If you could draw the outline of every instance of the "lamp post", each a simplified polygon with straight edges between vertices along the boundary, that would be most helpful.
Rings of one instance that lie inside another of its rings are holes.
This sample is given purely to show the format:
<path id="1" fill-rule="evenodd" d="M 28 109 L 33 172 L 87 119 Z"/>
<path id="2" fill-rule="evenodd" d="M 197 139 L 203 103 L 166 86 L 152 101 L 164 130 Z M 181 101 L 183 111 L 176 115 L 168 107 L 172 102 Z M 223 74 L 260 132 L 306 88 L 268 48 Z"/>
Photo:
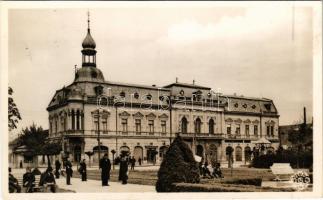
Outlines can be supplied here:
<path id="1" fill-rule="evenodd" d="M 115 162 L 114 158 L 116 151 L 113 149 L 112 151 L 111 149 L 112 157 L 113 171 L 115 168 L 115 164 L 114 160 Z"/>

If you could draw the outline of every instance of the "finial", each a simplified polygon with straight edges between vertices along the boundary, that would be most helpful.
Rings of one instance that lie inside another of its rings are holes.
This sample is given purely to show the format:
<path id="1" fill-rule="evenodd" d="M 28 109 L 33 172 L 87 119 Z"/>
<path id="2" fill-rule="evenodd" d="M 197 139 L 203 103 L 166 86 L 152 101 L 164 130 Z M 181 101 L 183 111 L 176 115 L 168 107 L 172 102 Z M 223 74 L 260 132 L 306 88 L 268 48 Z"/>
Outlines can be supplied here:
<path id="1" fill-rule="evenodd" d="M 90 30 L 90 14 L 89 9 L 87 13 L 88 17 L 88 21 L 87 19 L 88 25 L 88 30 Z"/>

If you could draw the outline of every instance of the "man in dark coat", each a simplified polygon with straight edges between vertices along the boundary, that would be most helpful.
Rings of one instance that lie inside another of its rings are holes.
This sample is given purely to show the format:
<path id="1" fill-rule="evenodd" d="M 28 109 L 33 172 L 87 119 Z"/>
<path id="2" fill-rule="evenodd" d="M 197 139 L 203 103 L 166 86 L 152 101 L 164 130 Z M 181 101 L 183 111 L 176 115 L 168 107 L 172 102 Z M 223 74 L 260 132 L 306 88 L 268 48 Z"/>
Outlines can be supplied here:
<path id="1" fill-rule="evenodd" d="M 131 159 L 130 158 L 131 166 L 131 170 L 134 170 L 135 165 L 136 161 L 136 160 L 133 155 Z"/>
<path id="2" fill-rule="evenodd" d="M 11 173 L 11 168 L 9 168 L 9 193 L 13 193 L 15 192 L 20 193 L 21 191 L 21 187 L 18 183 L 18 181 Z"/>
<path id="3" fill-rule="evenodd" d="M 55 164 L 55 175 L 57 179 L 59 179 L 60 173 L 59 172 L 61 168 L 61 164 L 58 159 L 57 161 L 56 159 Z"/>
<path id="4" fill-rule="evenodd" d="M 80 163 L 80 166 L 79 171 L 81 175 L 81 180 L 83 181 L 87 181 L 87 172 L 85 160 L 84 158 Z"/>
<path id="5" fill-rule="evenodd" d="M 107 153 L 105 153 L 103 158 L 101 159 L 100 160 L 99 166 L 101 173 L 102 186 L 109 186 L 108 181 L 110 177 L 111 164 L 109 159 Z"/>
<path id="6" fill-rule="evenodd" d="M 26 168 L 26 172 L 23 176 L 23 187 L 26 187 L 26 192 L 28 193 L 32 193 L 35 186 L 35 175 L 32 173 L 30 168 L 28 167 Z"/>
<path id="7" fill-rule="evenodd" d="M 119 176 L 119 180 L 123 181 L 122 182 L 122 184 L 127 184 L 128 174 L 128 162 L 126 156 L 122 156 L 120 162 Z"/>
<path id="8" fill-rule="evenodd" d="M 53 171 L 52 167 L 48 167 L 46 171 L 45 172 L 41 174 L 40 181 L 39 185 L 41 186 L 45 186 L 45 188 L 50 187 L 51 192 L 55 193 L 56 191 L 56 183 L 54 175 L 52 172 Z"/>
<path id="9" fill-rule="evenodd" d="M 70 163 L 69 158 L 67 158 L 66 161 L 65 165 L 66 175 L 66 181 L 67 185 L 71 185 L 70 181 L 70 177 L 71 178 L 73 173 L 71 161 Z"/>

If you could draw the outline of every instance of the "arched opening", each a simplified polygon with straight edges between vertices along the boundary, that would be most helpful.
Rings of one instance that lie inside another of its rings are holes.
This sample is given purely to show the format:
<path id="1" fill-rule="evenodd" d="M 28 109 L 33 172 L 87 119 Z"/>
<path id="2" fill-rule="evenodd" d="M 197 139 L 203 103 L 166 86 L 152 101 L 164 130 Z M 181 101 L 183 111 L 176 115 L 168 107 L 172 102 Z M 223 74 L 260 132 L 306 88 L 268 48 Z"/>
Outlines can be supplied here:
<path id="1" fill-rule="evenodd" d="M 214 134 L 214 121 L 215 120 L 211 119 L 209 121 L 209 134 Z"/>
<path id="2" fill-rule="evenodd" d="M 215 166 L 215 163 L 216 165 L 218 159 L 217 156 L 217 146 L 214 144 L 210 144 L 209 149 L 209 154 L 210 160 L 213 166 Z"/>
<path id="3" fill-rule="evenodd" d="M 187 132 L 187 123 L 188 123 L 186 118 L 184 116 L 181 121 L 181 132 L 184 134 L 188 133 Z"/>
<path id="4" fill-rule="evenodd" d="M 159 154 L 160 160 L 163 160 L 164 156 L 165 156 L 168 149 L 168 147 L 166 146 L 161 146 L 159 149 Z"/>
<path id="5" fill-rule="evenodd" d="M 139 159 L 140 157 L 142 161 L 143 159 L 143 148 L 140 146 L 136 146 L 134 149 L 133 155 L 137 162 Z"/>
<path id="6" fill-rule="evenodd" d="M 73 153 L 74 162 L 80 162 L 81 158 L 81 147 L 77 145 L 77 146 L 74 147 L 73 151 L 74 155 Z"/>
<path id="7" fill-rule="evenodd" d="M 195 121 L 195 133 L 201 133 L 201 119 L 199 118 L 198 117 Z"/>
<path id="8" fill-rule="evenodd" d="M 121 146 L 120 149 L 120 154 L 123 155 L 130 155 L 130 148 L 127 146 Z"/>
<path id="9" fill-rule="evenodd" d="M 248 146 L 246 147 L 245 148 L 245 162 L 250 162 L 251 160 L 251 156 L 252 152 L 250 147 Z"/>
<path id="10" fill-rule="evenodd" d="M 203 154 L 204 150 L 202 145 L 197 145 L 196 148 L 196 155 L 199 155 L 197 156 L 203 157 Z"/>
<path id="11" fill-rule="evenodd" d="M 98 163 L 99 161 L 98 154 L 99 156 L 99 146 L 95 146 L 93 149 L 94 154 L 93 154 L 92 158 L 93 156 L 93 162 L 94 162 Z M 100 145 L 100 158 L 102 158 L 106 152 L 108 155 L 109 158 L 109 150 L 107 146 Z"/>
<path id="12" fill-rule="evenodd" d="M 237 145 L 236 149 L 235 153 L 236 151 L 235 158 L 236 156 L 236 161 L 242 161 L 242 149 L 239 145 L 238 147 Z"/>
<path id="13" fill-rule="evenodd" d="M 233 159 L 233 153 L 234 149 L 230 146 L 229 146 L 227 147 L 226 148 L 226 159 L 228 162 L 230 157 L 232 161 Z"/>

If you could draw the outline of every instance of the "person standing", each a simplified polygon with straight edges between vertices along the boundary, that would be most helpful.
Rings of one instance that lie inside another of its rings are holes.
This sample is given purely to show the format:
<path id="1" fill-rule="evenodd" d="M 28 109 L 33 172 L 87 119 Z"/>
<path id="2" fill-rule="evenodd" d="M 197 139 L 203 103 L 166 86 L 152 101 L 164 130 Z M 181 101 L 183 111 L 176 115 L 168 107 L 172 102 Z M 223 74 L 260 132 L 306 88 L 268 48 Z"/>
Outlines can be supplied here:
<path id="1" fill-rule="evenodd" d="M 59 172 L 61 168 L 61 164 L 58 159 L 55 161 L 55 173 L 56 179 L 59 179 L 60 175 L 60 172 Z"/>
<path id="2" fill-rule="evenodd" d="M 20 161 L 20 167 L 22 170 L 23 167 L 23 163 L 21 159 Z"/>
<path id="3" fill-rule="evenodd" d="M 81 175 L 81 180 L 83 181 L 87 181 L 87 172 L 85 160 L 84 158 L 80 163 L 80 166 L 79 171 Z"/>
<path id="4" fill-rule="evenodd" d="M 23 187 L 26 187 L 26 192 L 28 193 L 32 193 L 35 186 L 35 177 L 33 173 L 32 173 L 30 168 L 28 167 L 26 168 L 26 172 L 23 176 Z"/>
<path id="5" fill-rule="evenodd" d="M 66 161 L 65 165 L 66 175 L 66 181 L 67 185 L 71 185 L 70 181 L 70 177 L 71 178 L 73 173 L 71 161 L 70 163 L 69 158 L 67 158 Z"/>
<path id="6" fill-rule="evenodd" d="M 135 166 L 136 160 L 133 155 L 131 159 L 130 158 L 131 164 L 131 170 L 135 170 L 134 169 Z"/>
<path id="7" fill-rule="evenodd" d="M 138 159 L 138 162 L 141 167 L 142 160 L 140 156 Z"/>
<path id="8" fill-rule="evenodd" d="M 120 161 L 120 165 L 119 180 L 123 181 L 122 182 L 122 184 L 127 184 L 128 174 L 128 164 L 126 156 L 122 156 Z"/>
<path id="9" fill-rule="evenodd" d="M 101 173 L 102 186 L 109 186 L 108 181 L 110 177 L 111 163 L 108 157 L 107 153 L 105 153 L 103 158 L 101 160 L 100 158 L 99 166 Z"/>

